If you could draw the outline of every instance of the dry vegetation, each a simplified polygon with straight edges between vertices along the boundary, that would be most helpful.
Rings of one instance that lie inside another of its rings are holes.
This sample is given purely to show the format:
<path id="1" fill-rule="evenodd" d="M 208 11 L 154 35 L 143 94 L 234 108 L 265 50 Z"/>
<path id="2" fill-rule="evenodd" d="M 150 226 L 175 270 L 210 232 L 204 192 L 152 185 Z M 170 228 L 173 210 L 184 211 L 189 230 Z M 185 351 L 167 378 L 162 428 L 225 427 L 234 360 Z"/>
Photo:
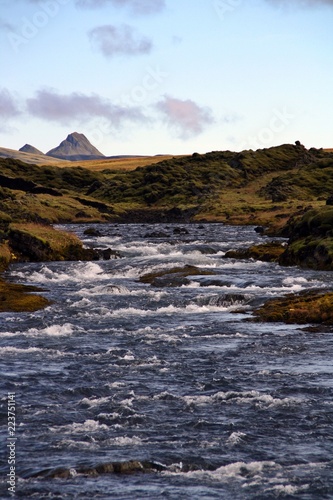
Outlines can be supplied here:
<path id="1" fill-rule="evenodd" d="M 80 166 L 96 172 L 101 171 L 107 170 L 116 171 L 130 171 L 134 170 L 138 167 L 142 167 L 160 162 L 166 160 L 173 158 L 173 155 L 163 155 L 159 156 L 132 157 L 116 158 L 112 158 L 100 160 L 91 160 L 72 162 L 67 162 L 59 161 L 59 165 L 55 159 L 54 166 L 63 167 L 71 167 Z"/>

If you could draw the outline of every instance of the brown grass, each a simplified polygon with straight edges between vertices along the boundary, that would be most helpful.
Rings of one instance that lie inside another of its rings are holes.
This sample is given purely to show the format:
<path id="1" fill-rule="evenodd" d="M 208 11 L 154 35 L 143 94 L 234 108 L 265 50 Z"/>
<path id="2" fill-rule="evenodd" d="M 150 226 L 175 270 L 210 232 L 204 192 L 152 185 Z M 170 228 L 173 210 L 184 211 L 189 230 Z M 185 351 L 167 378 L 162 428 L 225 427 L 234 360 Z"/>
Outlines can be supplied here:
<path id="1" fill-rule="evenodd" d="M 22 232 L 24 232 L 43 241 L 48 243 L 52 249 L 57 252 L 61 252 L 70 245 L 81 245 L 79 238 L 75 234 L 55 229 L 51 226 L 47 225 L 31 223 L 15 223 L 10 225 L 10 229 L 16 229 Z"/>
<path id="2" fill-rule="evenodd" d="M 113 158 L 98 160 L 72 161 L 73 162 L 54 159 L 54 161 L 51 165 L 59 167 L 82 167 L 94 171 L 112 170 L 113 171 L 129 171 L 134 170 L 138 167 L 141 167 L 157 163 L 174 157 L 171 155 L 163 155 L 159 156 L 151 156 L 124 158 Z M 175 156 L 176 157 L 180 157 L 185 155 Z"/>

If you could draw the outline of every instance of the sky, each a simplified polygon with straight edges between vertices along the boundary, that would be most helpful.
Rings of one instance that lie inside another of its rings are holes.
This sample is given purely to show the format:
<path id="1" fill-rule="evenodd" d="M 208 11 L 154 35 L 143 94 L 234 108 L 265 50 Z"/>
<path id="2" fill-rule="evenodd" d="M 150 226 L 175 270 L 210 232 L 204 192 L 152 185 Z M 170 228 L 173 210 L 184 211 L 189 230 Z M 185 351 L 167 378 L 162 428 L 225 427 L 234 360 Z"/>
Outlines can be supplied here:
<path id="1" fill-rule="evenodd" d="M 18 149 L 27 143 L 45 152 L 55 147 L 73 131 L 81 132 L 106 156 L 204 153 L 209 151 L 255 149 L 299 141 L 307 147 L 333 148 L 333 0 L 0 0 L 0 147 Z"/>

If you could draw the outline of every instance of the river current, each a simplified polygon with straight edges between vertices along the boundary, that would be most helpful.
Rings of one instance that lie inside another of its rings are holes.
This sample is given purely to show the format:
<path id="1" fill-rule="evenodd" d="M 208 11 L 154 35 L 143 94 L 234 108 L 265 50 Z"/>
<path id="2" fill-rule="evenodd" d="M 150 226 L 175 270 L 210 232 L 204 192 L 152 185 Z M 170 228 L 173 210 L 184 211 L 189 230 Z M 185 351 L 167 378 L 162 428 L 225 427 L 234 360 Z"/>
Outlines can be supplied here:
<path id="1" fill-rule="evenodd" d="M 108 261 L 15 264 L 7 272 L 7 278 L 15 282 L 40 286 L 53 304 L 46 309 L 32 314 L 4 313 L 0 314 L 1 392 L 1 467 L 0 498 L 8 498 L 7 391 L 16 394 L 16 498 L 59 499 L 254 499 L 298 498 L 300 499 L 333 499 L 333 329 L 251 322 L 252 310 L 270 298 L 313 288 L 332 289 L 332 273 L 281 267 L 276 264 L 223 258 L 226 251 L 265 241 L 250 227 L 233 227 L 220 224 L 160 225 L 126 225 L 106 224 L 96 226 L 103 236 L 90 237 L 83 234 L 88 225 L 63 227 L 78 234 L 87 246 L 115 249 L 122 257 Z M 131 460 L 156 464 L 158 471 L 128 475 L 104 474 L 91 477 L 77 472 L 80 468 Z M 191 265 L 212 274 L 190 276 L 182 283 L 161 282 L 160 286 L 141 283 L 138 278 L 146 273 Z M 51 478 L 44 474 L 61 467 L 71 471 L 68 478 Z"/>

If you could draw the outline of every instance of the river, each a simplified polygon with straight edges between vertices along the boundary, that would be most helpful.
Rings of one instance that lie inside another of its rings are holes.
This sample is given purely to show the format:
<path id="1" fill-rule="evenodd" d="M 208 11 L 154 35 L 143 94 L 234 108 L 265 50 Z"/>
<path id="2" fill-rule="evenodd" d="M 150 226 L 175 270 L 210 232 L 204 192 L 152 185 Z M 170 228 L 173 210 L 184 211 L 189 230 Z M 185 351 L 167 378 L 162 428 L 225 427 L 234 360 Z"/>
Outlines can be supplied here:
<path id="1" fill-rule="evenodd" d="M 93 237 L 84 234 L 85 225 L 62 227 L 77 233 L 87 246 L 115 249 L 122 257 L 108 261 L 14 264 L 6 274 L 10 281 L 41 286 L 53 305 L 33 314 L 4 313 L 0 314 L 1 392 L 1 498 L 8 498 L 7 392 L 15 395 L 15 490 L 17 498 L 58 499 L 206 499 L 249 500 L 285 498 L 333 499 L 333 329 L 275 323 L 265 324 L 251 321 L 253 309 L 270 298 L 311 288 L 332 289 L 332 273 L 281 267 L 276 264 L 223 258 L 225 251 L 268 240 L 256 234 L 253 227 L 233 227 L 220 224 L 161 225 L 129 225 L 105 224 L 96 226 L 103 236 Z M 131 460 L 156 464 L 156 471 L 132 474 L 101 474 L 90 476 L 77 472 L 84 467 Z M 146 273 L 191 265 L 209 273 L 190 276 L 176 286 L 163 282 L 156 286 L 140 282 L 138 278 Z M 51 478 L 47 474 L 60 467 L 71 471 L 68 478 Z"/>

